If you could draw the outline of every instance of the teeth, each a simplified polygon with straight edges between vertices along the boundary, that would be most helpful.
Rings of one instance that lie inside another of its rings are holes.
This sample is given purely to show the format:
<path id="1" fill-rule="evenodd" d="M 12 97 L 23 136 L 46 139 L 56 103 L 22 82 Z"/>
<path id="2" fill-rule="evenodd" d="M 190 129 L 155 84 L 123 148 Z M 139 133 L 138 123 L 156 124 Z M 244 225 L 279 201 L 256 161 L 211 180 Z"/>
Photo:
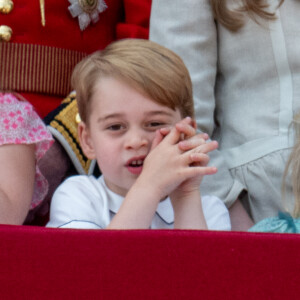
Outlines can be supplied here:
<path id="1" fill-rule="evenodd" d="M 134 160 L 136 161 L 132 161 L 131 164 L 131 165 L 135 166 L 138 165 L 138 166 L 143 164 L 143 161 L 141 160 Z"/>

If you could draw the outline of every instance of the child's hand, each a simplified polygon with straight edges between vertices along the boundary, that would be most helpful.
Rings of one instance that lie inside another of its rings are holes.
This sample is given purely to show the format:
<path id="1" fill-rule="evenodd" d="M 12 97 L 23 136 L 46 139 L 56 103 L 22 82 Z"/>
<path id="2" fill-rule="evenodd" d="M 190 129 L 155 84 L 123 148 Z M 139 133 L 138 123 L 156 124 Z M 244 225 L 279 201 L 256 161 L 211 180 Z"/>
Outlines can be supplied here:
<path id="1" fill-rule="evenodd" d="M 190 117 L 186 117 L 179 122 L 175 125 L 176 129 L 181 133 L 180 136 L 180 141 L 178 144 L 180 150 L 185 151 L 190 150 L 202 144 L 207 140 L 209 139 L 209 138 L 208 134 L 204 133 L 196 134 L 195 126 L 196 126 L 195 122 Z M 156 132 L 156 136 L 152 144 L 151 150 L 155 148 L 171 130 L 171 127 L 165 127 L 160 129 Z"/>
<path id="2" fill-rule="evenodd" d="M 194 162 L 190 165 L 190 168 L 202 168 L 202 172 L 200 174 L 190 178 L 181 183 L 171 194 L 169 194 L 173 208 L 174 214 L 174 228 L 208 229 L 203 212 L 201 197 L 200 192 L 200 185 L 204 175 L 213 174 L 217 172 L 217 169 L 213 167 L 207 167 L 209 160 L 208 152 L 215 150 L 218 145 L 216 141 L 210 142 L 204 142 L 193 150 L 198 154 L 197 159 L 193 159 Z"/>
<path id="3" fill-rule="evenodd" d="M 208 153 L 214 150 L 218 147 L 218 143 L 215 141 L 207 142 L 208 138 L 208 135 L 204 133 L 196 134 L 196 123 L 189 117 L 184 119 L 180 122 L 176 124 L 176 128 L 180 133 L 183 140 L 178 143 L 179 149 L 183 151 L 188 151 L 194 149 L 199 155 L 198 157 L 199 161 L 193 163 L 191 166 L 206 167 L 209 161 Z M 191 178 L 184 182 L 172 193 L 171 198 L 178 198 L 187 197 L 194 191 L 199 192 L 200 185 L 203 178 L 203 175 L 195 178 Z M 205 175 L 213 174 L 217 172 L 216 168 L 213 167 L 206 170 L 209 171 Z M 164 129 L 164 134 L 168 131 Z"/>
<path id="4" fill-rule="evenodd" d="M 189 166 L 192 168 L 203 168 L 203 172 L 200 172 L 200 174 L 190 178 L 180 184 L 170 195 L 172 202 L 175 201 L 185 199 L 191 197 L 195 193 L 200 193 L 200 185 L 204 175 L 209 175 L 214 174 L 218 171 L 216 167 L 209 167 L 207 166 L 209 162 L 209 157 L 208 153 L 218 148 L 218 144 L 215 140 L 210 142 L 204 142 L 200 145 L 193 149 L 194 153 L 190 154 L 193 156 L 194 154 L 193 163 Z"/>
<path id="5" fill-rule="evenodd" d="M 182 133 L 175 127 L 168 131 L 166 137 L 159 129 L 153 142 L 152 149 L 145 160 L 143 170 L 137 181 L 140 183 L 145 182 L 149 183 L 153 186 L 154 191 L 158 191 L 159 197 L 162 198 L 168 195 L 176 189 L 180 184 L 188 179 L 195 177 L 216 172 L 216 168 L 210 167 L 206 167 L 208 160 L 208 156 L 204 153 L 208 152 L 206 144 L 203 144 L 204 138 L 199 142 L 189 150 L 183 152 L 178 145 L 182 137 Z"/>

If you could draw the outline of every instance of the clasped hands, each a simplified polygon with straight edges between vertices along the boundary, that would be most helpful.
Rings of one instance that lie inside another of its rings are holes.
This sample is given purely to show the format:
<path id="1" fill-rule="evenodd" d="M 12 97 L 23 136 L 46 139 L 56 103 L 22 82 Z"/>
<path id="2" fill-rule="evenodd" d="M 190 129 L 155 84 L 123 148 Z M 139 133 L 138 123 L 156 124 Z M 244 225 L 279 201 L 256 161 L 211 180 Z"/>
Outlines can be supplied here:
<path id="1" fill-rule="evenodd" d="M 152 144 L 151 150 L 144 163 L 144 169 L 149 176 L 150 183 L 158 188 L 161 192 L 161 197 L 169 196 L 174 199 L 186 197 L 195 192 L 199 193 L 199 189 L 203 176 L 216 173 L 217 167 L 208 166 L 209 158 L 208 153 L 216 149 L 219 144 L 215 141 L 208 141 L 208 135 L 204 133 L 197 134 L 195 122 L 190 117 L 186 117 L 171 128 L 162 128 L 158 130 Z"/>

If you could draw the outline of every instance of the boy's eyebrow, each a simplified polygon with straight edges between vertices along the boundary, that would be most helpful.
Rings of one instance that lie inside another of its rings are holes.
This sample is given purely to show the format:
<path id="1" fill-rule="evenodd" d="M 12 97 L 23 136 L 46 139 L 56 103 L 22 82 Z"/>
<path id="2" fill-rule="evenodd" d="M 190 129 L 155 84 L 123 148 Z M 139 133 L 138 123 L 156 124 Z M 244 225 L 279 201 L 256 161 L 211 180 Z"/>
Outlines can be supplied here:
<path id="1" fill-rule="evenodd" d="M 145 116 L 151 117 L 152 116 L 159 115 L 172 116 L 172 113 L 167 111 L 157 110 L 153 111 L 152 111 L 145 113 Z M 123 116 L 123 114 L 121 113 L 111 113 L 113 114 L 109 114 L 103 117 L 98 118 L 97 121 L 98 123 L 101 122 L 105 121 L 109 119 L 115 118 L 119 118 Z"/>
<path id="2" fill-rule="evenodd" d="M 172 116 L 172 113 L 167 111 L 158 110 L 156 111 L 151 111 L 146 113 L 147 116 L 160 115 Z"/>
<path id="3" fill-rule="evenodd" d="M 108 120 L 107 119 L 115 118 L 119 118 L 123 115 L 120 113 L 113 113 L 111 114 L 104 116 L 106 117 L 101 117 L 97 119 L 97 123 L 104 121 Z"/>

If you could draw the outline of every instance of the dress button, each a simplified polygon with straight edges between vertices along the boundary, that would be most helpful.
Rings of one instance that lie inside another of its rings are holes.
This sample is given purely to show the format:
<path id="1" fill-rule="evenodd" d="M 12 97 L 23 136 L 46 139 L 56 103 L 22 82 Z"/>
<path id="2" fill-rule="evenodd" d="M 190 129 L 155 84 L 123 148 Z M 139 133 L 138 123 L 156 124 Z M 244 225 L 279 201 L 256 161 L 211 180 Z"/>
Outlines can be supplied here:
<path id="1" fill-rule="evenodd" d="M 0 12 L 4 14 L 9 14 L 12 10 L 14 6 L 14 5 L 13 1 L 9 0 L 0 0 Z"/>
<path id="2" fill-rule="evenodd" d="M 12 34 L 12 30 L 9 26 L 3 25 L 1 25 L 0 28 L 0 42 L 9 42 L 11 38 Z"/>

